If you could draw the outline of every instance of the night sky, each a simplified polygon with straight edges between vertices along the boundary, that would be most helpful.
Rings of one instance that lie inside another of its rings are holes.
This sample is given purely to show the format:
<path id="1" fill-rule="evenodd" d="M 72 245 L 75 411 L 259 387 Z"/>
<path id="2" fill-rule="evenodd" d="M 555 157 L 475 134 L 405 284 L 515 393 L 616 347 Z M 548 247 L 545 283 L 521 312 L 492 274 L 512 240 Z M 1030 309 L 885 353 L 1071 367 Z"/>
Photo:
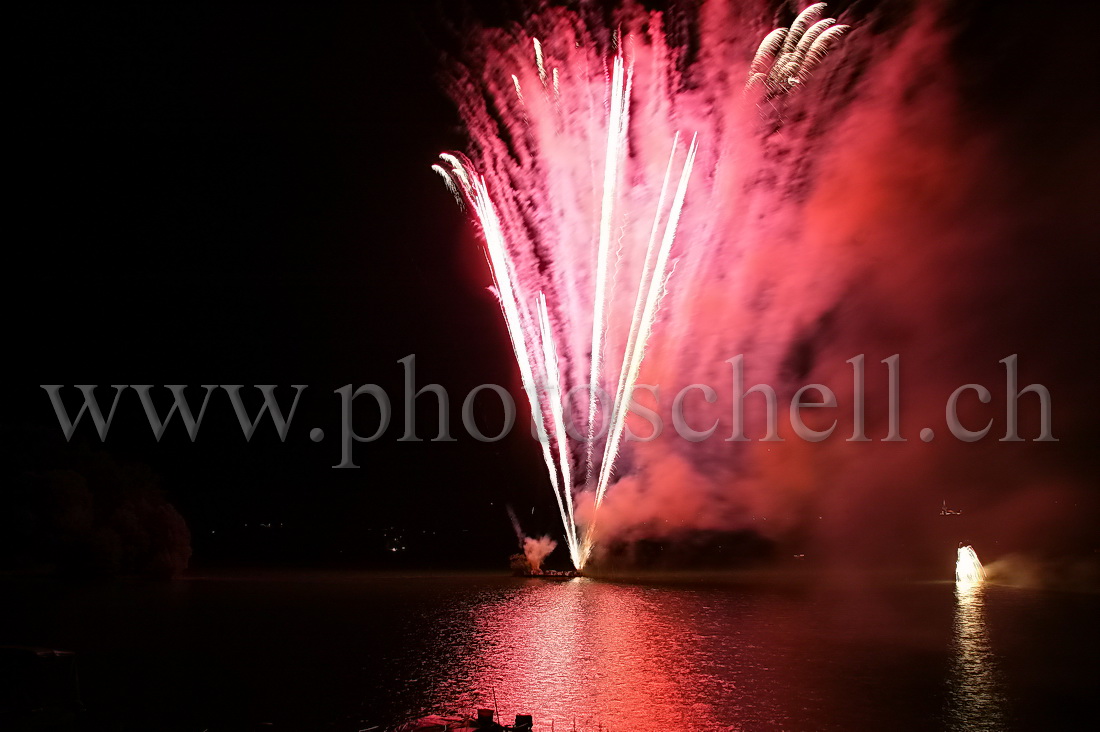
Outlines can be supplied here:
<path id="1" fill-rule="evenodd" d="M 356 446 L 357 470 L 331 470 L 339 460 L 337 387 L 374 381 L 396 396 L 402 385 L 401 357 L 417 354 L 418 382 L 439 382 L 461 398 L 475 385 L 490 382 L 512 386 L 514 367 L 473 231 L 429 166 L 440 151 L 463 143 L 452 106 L 438 84 L 440 53 L 428 44 L 423 9 L 346 3 L 326 10 L 266 6 L 40 10 L 19 25 L 30 38 L 16 74 L 23 100 L 15 114 L 25 129 L 13 142 L 29 163 L 17 175 L 19 226 L 7 272 L 11 407 L 4 418 L 6 470 L 51 467 L 82 446 L 150 465 L 191 527 L 199 562 L 214 532 L 262 522 L 284 523 L 294 559 L 352 554 L 373 542 L 362 530 L 397 526 L 412 531 L 446 531 L 473 545 L 487 532 L 510 549 L 512 538 L 503 501 L 534 505 L 549 531 L 550 494 L 539 483 L 539 458 L 520 433 L 500 443 L 397 443 L 396 437 Z M 267 383 L 308 386 L 285 444 L 268 423 L 246 444 L 225 393 L 216 393 L 196 444 L 175 424 L 157 445 L 133 391 L 124 395 L 105 447 L 87 423 L 66 448 L 42 383 Z M 420 431 L 430 438 L 435 418 L 428 402 Z M 320 445 L 307 439 L 313 426 L 330 433 Z"/>
<path id="2" fill-rule="evenodd" d="M 21 49 L 9 70 L 17 97 L 8 101 L 9 146 L 16 158 L 4 294 L 8 337 L 5 408 L 1 418 L 4 479 L 70 464 L 87 450 L 104 450 L 119 462 L 147 464 L 191 528 L 196 568 L 226 562 L 385 565 L 383 550 L 395 526 L 412 552 L 392 566 L 501 565 L 515 544 L 504 506 L 514 504 L 529 533 L 557 532 L 559 523 L 537 449 L 524 428 L 491 445 L 458 433 L 457 443 L 400 442 L 402 357 L 416 354 L 418 384 L 440 383 L 451 392 L 455 426 L 461 398 L 476 385 L 498 382 L 519 396 L 518 376 L 474 229 L 430 168 L 440 150 L 463 149 L 466 140 L 439 78 L 447 32 L 433 4 L 336 3 L 322 7 L 141 5 L 110 9 L 42 7 L 21 12 L 8 24 Z M 307 384 L 285 444 L 267 419 L 246 443 L 224 391 L 215 393 L 196 443 L 175 420 L 159 444 L 154 440 L 134 392 L 124 393 L 105 445 L 86 422 L 67 445 L 41 384 L 280 384 L 280 403 L 289 406 L 292 384 Z M 1021 56 L 1005 72 L 1021 83 L 1047 85 L 1047 113 L 1000 122 L 1025 152 L 1014 162 L 1019 176 L 1059 174 L 1043 163 L 1076 150 L 1096 156 L 1095 118 L 1088 117 L 1090 74 L 1026 62 L 1022 45 L 1023 15 L 997 21 Z M 1071 388 L 1095 374 L 1096 298 L 1066 298 L 1063 290 L 1097 269 L 1080 195 L 1065 209 L 1079 219 L 1061 224 L 1083 268 L 1071 279 L 1051 272 L 1024 296 L 1037 304 L 1058 296 L 1066 303 L 1064 329 L 1079 339 L 1065 354 L 1076 361 Z M 354 446 L 359 470 L 332 470 L 339 460 L 337 387 L 379 383 L 395 398 L 394 426 L 383 441 Z M 977 118 L 1012 105 L 1013 83 L 989 72 L 976 48 L 1003 39 L 987 26 L 970 22 L 961 33 L 961 88 Z M 1078 477 L 1096 469 L 1095 428 L 1081 427 L 1066 450 Z M 426 396 L 419 417 L 421 436 L 434 436 L 434 407 Z M 977 18 L 1001 3 L 958 3 L 957 15 Z M 1077 396 L 1081 414 L 1097 404 L 1094 391 Z M 307 435 L 316 426 L 328 434 L 318 445 Z M 1064 29 L 1070 9 L 1049 20 Z M 1025 53 L 1043 55 L 1041 38 Z M 1093 143 L 1070 146 L 1086 133 Z"/>

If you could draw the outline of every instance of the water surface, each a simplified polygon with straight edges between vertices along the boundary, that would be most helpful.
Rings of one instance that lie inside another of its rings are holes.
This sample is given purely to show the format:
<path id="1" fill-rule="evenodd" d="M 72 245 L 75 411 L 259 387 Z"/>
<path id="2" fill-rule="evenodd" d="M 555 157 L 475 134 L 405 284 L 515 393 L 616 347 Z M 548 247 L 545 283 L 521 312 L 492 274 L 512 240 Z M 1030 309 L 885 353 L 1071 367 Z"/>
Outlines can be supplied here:
<path id="1" fill-rule="evenodd" d="M 388 726 L 423 713 L 495 707 L 508 719 L 521 712 L 534 714 L 538 730 L 685 730 L 1063 729 L 1081 727 L 1096 717 L 1092 698 L 1099 690 L 1095 659 L 1100 597 L 987 586 L 962 591 L 950 583 L 842 582 L 829 585 L 731 581 L 714 577 L 675 582 L 547 581 L 496 576 L 393 576 L 344 573 L 284 573 L 202 577 L 169 583 L 114 582 L 85 584 L 7 579 L 0 581 L 0 643 L 66 648 L 78 652 L 83 690 L 93 729 L 217 730 L 262 729 L 351 730 Z"/>

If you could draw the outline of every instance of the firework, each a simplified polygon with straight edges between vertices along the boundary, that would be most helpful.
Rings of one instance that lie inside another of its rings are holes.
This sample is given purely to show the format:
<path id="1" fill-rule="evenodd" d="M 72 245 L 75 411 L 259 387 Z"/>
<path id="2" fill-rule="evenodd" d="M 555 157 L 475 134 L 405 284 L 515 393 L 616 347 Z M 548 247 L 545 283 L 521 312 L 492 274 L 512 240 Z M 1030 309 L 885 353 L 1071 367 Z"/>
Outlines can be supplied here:
<path id="1" fill-rule="evenodd" d="M 682 90 L 675 80 L 681 54 L 664 39 L 660 15 L 637 11 L 623 31 L 605 35 L 580 30 L 585 25 L 567 10 L 547 10 L 538 24 L 552 32 L 539 38 L 514 31 L 486 31 L 484 58 L 460 75 L 452 91 L 471 136 L 470 157 L 444 154 L 435 168 L 454 195 L 471 208 L 480 227 L 493 277 L 573 563 L 580 569 L 589 557 L 597 511 L 613 481 L 616 462 L 622 449 L 629 404 L 679 256 L 689 260 L 698 246 L 705 254 L 711 223 L 700 217 L 694 218 L 689 246 L 678 238 L 702 149 L 707 149 L 705 178 L 715 180 L 722 159 L 720 123 L 681 111 Z M 803 11 L 790 27 L 768 35 L 748 69 L 750 87 L 760 84 L 770 98 L 803 84 L 845 27 L 823 18 L 824 3 Z M 593 508 L 585 527 L 578 528 L 573 492 L 590 492 Z"/>
<path id="2" fill-rule="evenodd" d="M 970 546 L 960 546 L 958 550 L 955 574 L 957 585 L 974 585 L 984 581 L 985 575 L 983 567 L 974 549 Z"/>
<path id="3" fill-rule="evenodd" d="M 834 18 L 820 18 L 826 7 L 826 3 L 818 3 L 807 8 L 799 14 L 789 29 L 780 28 L 774 30 L 765 37 L 758 48 L 751 65 L 746 90 L 762 84 L 769 94 L 784 93 L 809 80 L 812 72 L 824 58 L 833 44 L 849 29 L 848 25 L 837 25 Z"/>

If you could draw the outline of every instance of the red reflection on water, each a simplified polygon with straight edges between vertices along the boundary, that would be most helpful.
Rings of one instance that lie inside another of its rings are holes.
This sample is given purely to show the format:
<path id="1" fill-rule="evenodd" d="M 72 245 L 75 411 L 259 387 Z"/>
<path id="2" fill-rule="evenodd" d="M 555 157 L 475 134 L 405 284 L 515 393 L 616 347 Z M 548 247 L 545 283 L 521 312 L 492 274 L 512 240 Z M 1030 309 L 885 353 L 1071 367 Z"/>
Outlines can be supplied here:
<path id="1" fill-rule="evenodd" d="M 549 729 L 551 721 L 560 730 L 603 728 L 649 728 L 656 713 L 667 724 L 685 723 L 682 728 L 716 728 L 709 705 L 693 702 L 688 684 L 698 679 L 699 669 L 687 668 L 676 642 L 677 633 L 646 598 L 647 590 L 600 585 L 581 578 L 565 583 L 547 583 L 537 580 L 513 601 L 488 605 L 477 619 L 476 659 L 471 659 L 470 706 L 491 702 L 507 723 L 515 713 L 532 713 L 539 729 Z"/>

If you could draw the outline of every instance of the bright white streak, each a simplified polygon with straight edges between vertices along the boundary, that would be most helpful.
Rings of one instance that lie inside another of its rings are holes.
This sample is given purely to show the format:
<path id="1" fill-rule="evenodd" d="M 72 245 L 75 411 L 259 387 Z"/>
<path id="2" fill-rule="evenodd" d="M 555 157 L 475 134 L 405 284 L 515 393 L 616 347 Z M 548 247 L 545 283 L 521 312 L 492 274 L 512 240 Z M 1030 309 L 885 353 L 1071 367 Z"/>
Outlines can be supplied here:
<path id="1" fill-rule="evenodd" d="M 545 295 L 540 292 L 538 298 L 538 310 L 543 351 L 544 372 L 546 377 L 547 397 L 550 407 L 562 478 L 562 490 L 568 510 L 563 513 L 563 522 L 565 526 L 570 554 L 575 567 L 581 567 L 578 547 L 572 497 L 572 480 L 567 435 L 565 428 L 562 399 L 563 395 L 556 347 L 549 318 Z"/>
<path id="2" fill-rule="evenodd" d="M 442 177 L 448 189 L 454 197 L 461 210 L 465 210 L 465 203 L 463 197 L 450 173 L 444 168 L 437 164 L 433 164 L 432 169 Z"/>
<path id="3" fill-rule="evenodd" d="M 611 237 L 612 217 L 627 126 L 631 77 L 626 71 L 623 57 L 620 50 L 614 60 L 603 185 L 602 205 L 597 254 L 590 368 L 589 428 L 586 455 L 586 483 L 591 481 L 593 448 L 595 440 L 595 419 L 602 355 L 607 289 L 608 251 Z"/>
<path id="4" fill-rule="evenodd" d="M 660 301 L 663 295 L 667 281 L 667 267 L 672 245 L 674 240 L 698 146 L 697 133 L 693 138 L 681 174 L 672 208 L 667 221 L 661 246 L 650 282 L 639 330 L 631 357 L 630 369 L 626 386 L 627 394 L 633 391 L 643 358 L 646 344 L 652 331 Z M 596 506 L 600 505 L 607 487 L 607 481 L 610 475 L 612 459 L 606 466 L 601 466 L 601 479 L 597 487 Z M 617 454 L 617 444 L 611 458 Z M 623 414 L 625 419 L 625 408 Z"/>
<path id="5" fill-rule="evenodd" d="M 472 175 L 472 183 L 466 190 L 482 227 L 492 273 L 497 286 L 497 294 L 503 310 L 506 324 L 520 370 L 522 384 L 531 406 L 533 420 L 563 523 L 568 528 L 571 524 L 571 512 L 567 513 L 562 499 L 557 470 L 553 460 L 545 424 L 545 414 L 538 399 L 528 346 L 512 276 L 512 265 L 508 254 L 500 221 L 489 195 L 484 179 L 478 175 Z M 576 552 L 571 548 L 571 560 Z"/>
<path id="6" fill-rule="evenodd" d="M 441 153 L 440 158 L 451 165 L 453 174 L 461 181 L 464 188 L 469 192 L 471 185 L 469 178 L 461 161 L 454 155 L 447 153 Z"/>
<path id="7" fill-rule="evenodd" d="M 544 64 L 544 59 L 541 44 L 539 40 L 536 37 L 533 42 L 536 63 L 539 76 L 544 88 L 546 87 L 546 81 L 547 77 Z"/>
<path id="8" fill-rule="evenodd" d="M 609 436 L 605 444 L 604 454 L 597 486 L 605 486 L 610 476 L 612 463 L 617 455 L 627 414 L 628 394 L 632 392 L 633 382 L 629 393 L 627 389 L 628 375 L 634 359 L 633 354 L 638 345 L 638 333 L 649 289 L 654 276 L 654 261 L 661 218 L 671 178 L 672 170 L 679 141 L 678 131 L 674 138 L 659 197 L 648 243 L 627 341 L 615 396 Z"/>

